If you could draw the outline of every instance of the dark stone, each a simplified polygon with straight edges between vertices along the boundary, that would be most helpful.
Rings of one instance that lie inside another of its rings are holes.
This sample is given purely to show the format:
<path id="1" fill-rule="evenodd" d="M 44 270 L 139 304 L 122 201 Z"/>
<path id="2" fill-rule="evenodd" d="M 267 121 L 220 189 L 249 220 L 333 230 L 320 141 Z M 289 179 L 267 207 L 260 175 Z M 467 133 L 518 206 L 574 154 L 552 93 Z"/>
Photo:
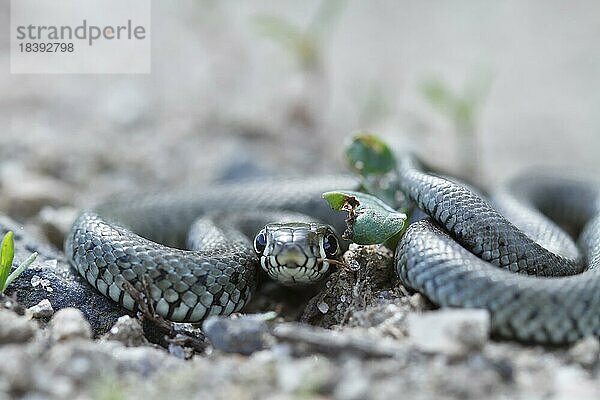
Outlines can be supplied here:
<path id="1" fill-rule="evenodd" d="M 202 325 L 202 330 L 212 344 L 214 348 L 227 353 L 237 353 L 249 355 L 256 351 L 264 349 L 269 347 L 273 341 L 273 339 L 269 332 L 268 324 L 258 316 L 244 316 L 234 319 L 229 317 L 213 316 L 205 320 Z"/>
<path id="2" fill-rule="evenodd" d="M 25 307 L 32 307 L 44 299 L 48 299 L 55 311 L 68 307 L 78 308 L 89 322 L 95 336 L 106 333 L 114 324 L 118 318 L 128 312 L 116 303 L 102 295 L 72 268 L 66 260 L 63 254 L 33 235 L 25 231 L 21 225 L 4 215 L 0 215 L 0 234 L 1 238 L 9 229 L 15 233 L 15 257 L 13 263 L 14 268 L 31 255 L 33 249 L 38 252 L 37 260 L 6 289 L 6 295 L 15 295 L 18 302 Z M 34 287 L 32 280 L 39 283 Z"/>

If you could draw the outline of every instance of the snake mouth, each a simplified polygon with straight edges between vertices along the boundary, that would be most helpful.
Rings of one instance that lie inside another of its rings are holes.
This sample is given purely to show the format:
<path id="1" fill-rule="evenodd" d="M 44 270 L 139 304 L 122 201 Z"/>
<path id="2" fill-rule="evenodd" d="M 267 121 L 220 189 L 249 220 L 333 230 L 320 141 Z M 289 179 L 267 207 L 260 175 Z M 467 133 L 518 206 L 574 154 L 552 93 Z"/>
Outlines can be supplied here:
<path id="1" fill-rule="evenodd" d="M 299 246 L 295 245 L 280 245 L 280 250 L 275 256 L 270 258 L 274 258 L 272 264 L 275 265 L 283 266 L 289 269 L 296 269 L 301 267 L 305 267 L 310 264 L 314 265 L 315 263 L 310 257 L 305 254 Z"/>
<path id="2" fill-rule="evenodd" d="M 297 269 L 303 266 L 296 263 L 292 262 L 288 262 L 281 266 L 288 269 Z"/>
<path id="3" fill-rule="evenodd" d="M 306 258 L 305 262 L 301 264 L 295 262 L 279 263 L 275 260 L 275 257 L 264 257 L 261 263 L 264 271 L 268 274 L 270 278 L 286 286 L 298 286 L 307 285 L 320 280 L 328 269 L 327 262 L 320 261 L 315 257 Z"/>

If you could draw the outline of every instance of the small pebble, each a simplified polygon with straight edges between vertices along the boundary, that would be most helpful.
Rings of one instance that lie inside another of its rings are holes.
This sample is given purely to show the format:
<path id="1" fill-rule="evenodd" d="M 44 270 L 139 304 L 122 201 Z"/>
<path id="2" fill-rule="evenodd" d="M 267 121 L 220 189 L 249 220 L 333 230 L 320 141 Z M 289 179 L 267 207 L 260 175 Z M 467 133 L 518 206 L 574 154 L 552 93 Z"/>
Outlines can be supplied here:
<path id="1" fill-rule="evenodd" d="M 273 342 L 267 325 L 264 319 L 249 316 L 245 316 L 235 319 L 219 316 L 215 316 L 207 318 L 202 325 L 202 330 L 215 348 L 224 352 L 233 353 L 239 353 L 247 355 L 251 354 L 256 351 L 265 349 Z"/>
<path id="2" fill-rule="evenodd" d="M 35 334 L 35 324 L 27 318 L 19 315 L 12 311 L 8 310 L 0 309 L 0 344 L 15 343 L 24 343 L 31 339 Z"/>
<path id="3" fill-rule="evenodd" d="M 185 348 L 179 345 L 172 343 L 171 342 L 168 346 L 168 352 L 175 357 L 179 358 L 180 359 L 185 359 L 187 358 L 187 354 Z"/>
<path id="4" fill-rule="evenodd" d="M 319 302 L 318 306 L 317 307 L 322 314 L 327 314 L 327 313 L 329 310 L 329 305 L 325 302 Z"/>
<path id="5" fill-rule="evenodd" d="M 589 336 L 580 340 L 573 345 L 569 351 L 569 356 L 573 362 L 580 364 L 583 368 L 592 369 L 598 364 L 600 353 L 600 342 L 597 337 Z"/>
<path id="6" fill-rule="evenodd" d="M 412 306 L 414 310 L 419 311 L 430 310 L 431 308 L 431 304 L 427 298 L 420 293 L 414 293 L 414 294 L 410 296 L 409 301 L 410 305 Z"/>
<path id="7" fill-rule="evenodd" d="M 419 349 L 425 352 L 436 353 L 442 353 L 450 355 L 463 355 L 481 349 L 489 339 L 490 327 L 490 316 L 488 310 L 474 309 L 443 309 L 438 311 L 432 311 L 419 314 L 410 314 L 407 319 L 409 336 L 413 344 Z"/>
<path id="8" fill-rule="evenodd" d="M 108 340 L 115 340 L 120 342 L 129 347 L 134 346 L 139 346 L 149 344 L 144 335 L 143 328 L 139 320 L 133 318 L 128 315 L 120 317 L 110 330 L 101 338 Z"/>
<path id="9" fill-rule="evenodd" d="M 63 341 L 78 338 L 87 339 L 91 338 L 91 326 L 79 309 L 69 307 L 60 310 L 56 312 L 50 322 L 50 327 L 53 339 L 57 341 Z"/>
<path id="10" fill-rule="evenodd" d="M 49 279 L 44 279 L 37 275 L 34 275 L 30 280 L 32 287 L 36 288 L 40 288 L 48 292 L 53 292 L 53 288 L 52 287 Z"/>
<path id="11" fill-rule="evenodd" d="M 26 314 L 28 317 L 36 319 L 50 317 L 54 314 L 54 310 L 49 300 L 47 299 L 43 299 L 37 304 L 31 307 L 26 310 Z"/>

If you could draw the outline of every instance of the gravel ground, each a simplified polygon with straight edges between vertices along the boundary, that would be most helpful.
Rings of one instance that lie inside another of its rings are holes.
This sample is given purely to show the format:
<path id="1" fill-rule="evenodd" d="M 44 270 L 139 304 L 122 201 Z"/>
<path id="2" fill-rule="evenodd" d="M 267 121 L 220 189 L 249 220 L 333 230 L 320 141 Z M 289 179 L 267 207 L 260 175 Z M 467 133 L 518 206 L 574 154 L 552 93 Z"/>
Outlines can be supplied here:
<path id="1" fill-rule="evenodd" d="M 403 288 L 386 280 L 391 260 L 389 252 L 375 247 L 355 247 L 345 256 L 367 265 L 360 274 L 344 271 L 333 275 L 313 302 L 318 311 L 309 312 L 315 325 L 301 324 L 263 314 L 234 315 L 228 318 L 214 318 L 204 323 L 203 329 L 208 339 L 204 349 L 192 356 L 189 348 L 174 341 L 165 349 L 147 341 L 140 321 L 128 316 L 121 317 L 107 334 L 92 339 L 92 329 L 80 311 L 74 308 L 60 309 L 46 322 L 31 310 L 22 310 L 9 298 L 4 298 L 0 315 L 0 392 L 4 398 L 74 398 L 89 399 L 152 398 L 294 398 L 383 399 L 400 393 L 410 398 L 597 398 L 600 389 L 597 375 L 600 344 L 596 338 L 585 339 L 570 348 L 553 349 L 489 340 L 489 317 L 478 311 L 432 311 L 429 303 L 418 294 L 407 295 Z"/>
<path id="2" fill-rule="evenodd" d="M 153 1 L 152 75 L 0 75 L 0 227 L 17 231 L 17 261 L 38 250 L 40 260 L 18 280 L 0 305 L 0 399 L 243 398 L 280 399 L 313 398 L 490 398 L 599 399 L 599 340 L 589 337 L 569 348 L 552 348 L 497 341 L 489 337 L 489 316 L 477 311 L 435 311 L 426 299 L 399 286 L 392 272 L 390 251 L 376 247 L 353 247 L 344 257 L 361 269 L 334 273 L 319 289 L 290 293 L 266 283 L 244 314 L 205 322 L 202 331 L 183 324 L 168 341 L 156 322 L 140 322 L 92 291 L 64 262 L 61 238 L 77 210 L 116 195 L 260 174 L 318 173 L 342 170 L 342 142 L 349 132 L 365 128 L 379 132 L 394 145 L 412 145 L 427 159 L 451 171 L 461 172 L 453 123 L 431 108 L 418 89 L 428 76 L 438 76 L 452 88 L 461 89 L 474 75 L 490 70 L 491 86 L 476 123 L 479 179 L 490 185 L 530 165 L 575 166 L 586 172 L 599 170 L 600 122 L 593 104 L 598 104 L 597 3 L 581 4 L 566 11 L 560 3 L 534 2 L 435 4 L 383 1 L 376 6 L 349 1 L 341 11 L 320 46 L 312 68 L 300 67 L 291 52 L 256 31 L 255 17 L 274 14 L 307 27 L 320 3 L 274 2 L 229 3 L 183 1 L 176 6 Z M 9 40 L 3 33 L 0 39 L 0 65 L 9 71 Z M 9 2 L 0 3 L 0 23 L 9 25 Z"/>

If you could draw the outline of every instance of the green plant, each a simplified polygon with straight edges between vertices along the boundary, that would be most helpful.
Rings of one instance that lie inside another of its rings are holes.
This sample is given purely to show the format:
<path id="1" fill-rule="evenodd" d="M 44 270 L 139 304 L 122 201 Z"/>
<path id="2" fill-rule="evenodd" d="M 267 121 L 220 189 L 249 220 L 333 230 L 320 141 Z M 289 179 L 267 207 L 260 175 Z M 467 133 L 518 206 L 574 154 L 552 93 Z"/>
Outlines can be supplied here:
<path id="1" fill-rule="evenodd" d="M 263 15 L 255 17 L 254 22 L 260 33 L 278 43 L 285 49 L 289 51 L 304 69 L 308 70 L 317 69 L 321 58 L 321 47 L 332 28 L 337 18 L 340 14 L 346 4 L 346 0 L 323 0 L 315 15 L 307 27 L 303 28 L 297 25 L 283 17 L 272 15 Z"/>
<path id="2" fill-rule="evenodd" d="M 323 197 L 334 210 L 347 212 L 347 228 L 342 237 L 362 245 L 383 243 L 390 248 L 395 248 L 398 241 L 408 226 L 410 209 L 399 204 L 397 200 L 400 191 L 397 178 L 397 160 L 388 144 L 372 133 L 364 132 L 354 134 L 345 149 L 346 165 L 361 176 L 361 192 L 349 191 L 334 191 L 323 193 Z"/>
<path id="3" fill-rule="evenodd" d="M 3 294 L 7 287 L 24 271 L 31 265 L 38 255 L 36 251 L 22 263 L 11 273 L 11 269 L 14 257 L 14 235 L 12 231 L 8 231 L 4 237 L 1 245 L 0 254 L 0 294 Z"/>
<path id="4" fill-rule="evenodd" d="M 453 90 L 439 78 L 431 77 L 426 79 L 421 83 L 420 90 L 426 101 L 435 109 L 450 120 L 453 125 L 458 145 L 459 156 L 461 164 L 462 174 L 471 179 L 475 179 L 478 167 L 477 150 L 477 125 L 479 115 L 488 93 L 491 81 L 489 74 L 480 74 L 473 77 L 467 82 L 462 93 Z"/>

